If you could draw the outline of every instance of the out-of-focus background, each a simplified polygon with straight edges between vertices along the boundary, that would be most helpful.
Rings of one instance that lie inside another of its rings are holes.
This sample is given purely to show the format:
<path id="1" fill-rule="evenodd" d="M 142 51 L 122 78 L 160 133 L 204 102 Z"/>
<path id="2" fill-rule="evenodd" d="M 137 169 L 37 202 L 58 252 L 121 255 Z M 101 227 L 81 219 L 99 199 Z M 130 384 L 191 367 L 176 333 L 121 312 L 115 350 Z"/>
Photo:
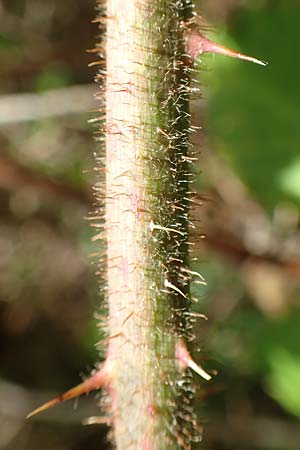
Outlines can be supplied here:
<path id="1" fill-rule="evenodd" d="M 218 56 L 205 56 L 199 61 L 202 96 L 192 103 L 194 124 L 204 126 L 193 138 L 199 154 L 197 166 L 197 190 L 203 205 L 193 212 L 197 226 L 193 234 L 198 262 L 195 266 L 207 279 L 207 286 L 193 287 L 198 302 L 194 308 L 210 320 L 195 323 L 195 333 L 202 351 L 194 356 L 207 369 L 219 372 L 208 385 L 196 379 L 198 410 L 204 424 L 204 448 L 211 450 L 299 450 L 300 446 L 300 166 L 300 101 L 298 44 L 300 40 L 300 4 L 298 0 L 204 0 L 199 3 L 211 36 L 220 43 L 269 61 L 267 68 Z M 102 337 L 93 314 L 101 309 L 92 253 L 99 251 L 99 243 L 90 240 L 95 233 L 85 218 L 92 211 L 93 155 L 97 145 L 91 138 L 97 127 L 87 123 L 97 105 L 93 97 L 96 66 L 87 67 L 95 58 L 85 50 L 93 47 L 97 33 L 93 0 L 0 0 L 0 219 L 0 450 L 87 450 L 107 448 L 107 429 L 103 426 L 80 426 L 84 418 L 99 414 L 94 394 L 79 399 L 76 410 L 72 401 L 25 422 L 24 417 L 31 409 L 80 381 L 99 359 L 96 343 Z"/>

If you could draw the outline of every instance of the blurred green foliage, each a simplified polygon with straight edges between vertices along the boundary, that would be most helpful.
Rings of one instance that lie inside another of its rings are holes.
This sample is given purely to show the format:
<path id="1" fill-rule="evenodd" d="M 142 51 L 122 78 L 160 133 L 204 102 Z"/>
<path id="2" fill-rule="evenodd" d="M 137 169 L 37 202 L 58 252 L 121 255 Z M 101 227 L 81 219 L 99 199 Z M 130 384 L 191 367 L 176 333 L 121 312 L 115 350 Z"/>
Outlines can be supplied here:
<path id="1" fill-rule="evenodd" d="M 260 8 L 256 2 L 250 2 L 236 13 L 233 22 L 223 27 L 223 32 L 218 36 L 218 40 L 228 46 L 268 61 L 269 65 L 261 70 L 254 65 L 217 56 L 204 59 L 210 68 L 206 78 L 209 92 L 209 104 L 208 109 L 210 129 L 208 132 L 215 147 L 224 154 L 259 201 L 271 212 L 279 202 L 293 201 L 299 208 L 300 191 L 299 187 L 300 173 L 299 157 L 300 151 L 299 112 L 300 95 L 298 69 L 299 63 L 295 55 L 295 46 L 299 39 L 299 21 L 300 7 L 298 2 L 277 1 L 272 3 L 267 2 Z"/>
<path id="2" fill-rule="evenodd" d="M 300 95 L 298 69 L 300 64 L 295 55 L 295 46 L 299 39 L 300 2 L 253 2 L 247 3 L 236 11 L 231 21 L 223 25 L 214 38 L 223 45 L 268 61 L 269 65 L 265 69 L 237 60 L 231 60 L 221 56 L 205 56 L 201 58 L 209 69 L 201 76 L 205 81 L 208 101 L 207 114 L 207 130 L 210 146 L 222 156 L 257 200 L 272 218 L 281 204 L 288 205 L 299 216 L 295 224 L 299 228 L 300 174 L 300 134 L 299 129 Z M 228 356 L 233 355 L 231 360 L 235 370 L 245 370 L 255 383 L 259 380 L 266 393 L 270 394 L 288 413 L 300 417 L 300 322 L 299 289 L 292 294 L 295 306 L 289 307 L 288 293 L 286 293 L 284 312 L 275 318 L 264 316 L 257 308 L 240 306 L 226 321 L 213 330 L 212 344 L 216 355 L 227 365 Z M 208 280 L 214 287 L 217 280 L 209 275 Z M 218 281 L 218 285 L 224 285 L 224 279 Z M 300 255 L 298 247 L 297 258 L 299 263 Z"/>

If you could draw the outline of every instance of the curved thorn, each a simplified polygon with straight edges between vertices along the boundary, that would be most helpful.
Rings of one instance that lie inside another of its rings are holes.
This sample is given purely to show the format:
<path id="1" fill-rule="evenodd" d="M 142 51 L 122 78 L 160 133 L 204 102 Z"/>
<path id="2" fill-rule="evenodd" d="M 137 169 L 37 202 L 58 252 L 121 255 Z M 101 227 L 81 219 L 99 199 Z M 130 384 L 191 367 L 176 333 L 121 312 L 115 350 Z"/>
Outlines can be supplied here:
<path id="1" fill-rule="evenodd" d="M 212 378 L 200 365 L 196 364 L 189 353 L 185 344 L 183 340 L 179 340 L 176 347 L 176 357 L 180 365 L 183 369 L 185 369 L 189 367 L 191 369 L 203 378 L 208 381 Z"/>
<path id="2" fill-rule="evenodd" d="M 96 372 L 90 377 L 81 383 L 67 391 L 61 395 L 45 403 L 28 414 L 25 419 L 27 419 L 40 413 L 62 402 L 79 396 L 85 393 L 87 393 L 100 388 L 104 385 L 108 384 L 108 377 L 106 372 L 102 368 Z"/>
<path id="3" fill-rule="evenodd" d="M 193 58 L 204 53 L 211 53 L 220 54 L 231 57 L 243 60 L 249 61 L 262 66 L 266 66 L 268 63 L 264 61 L 258 59 L 241 53 L 225 47 L 220 45 L 209 39 L 197 32 L 190 32 L 187 36 L 186 42 L 187 48 L 187 53 Z"/>

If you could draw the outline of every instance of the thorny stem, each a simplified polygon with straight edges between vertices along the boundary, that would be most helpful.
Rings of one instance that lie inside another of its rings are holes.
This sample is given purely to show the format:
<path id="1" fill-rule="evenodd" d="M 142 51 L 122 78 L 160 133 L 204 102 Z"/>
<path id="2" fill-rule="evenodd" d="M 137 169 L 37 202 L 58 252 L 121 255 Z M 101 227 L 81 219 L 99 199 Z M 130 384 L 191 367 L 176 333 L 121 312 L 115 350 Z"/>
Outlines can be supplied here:
<path id="1" fill-rule="evenodd" d="M 176 346 L 180 337 L 189 338 L 191 331 L 187 313 L 190 303 L 188 267 L 188 240 L 189 206 L 191 195 L 189 184 L 190 174 L 188 156 L 189 111 L 188 105 L 190 69 L 184 61 L 184 29 L 181 24 L 191 13 L 190 1 L 150 0 L 107 0 L 107 15 L 112 18 L 107 21 L 106 54 L 106 161 L 106 188 L 105 229 L 107 248 L 107 272 L 110 334 L 119 336 L 109 341 L 109 353 L 115 368 L 111 388 L 115 442 L 118 450 L 133 449 L 157 450 L 161 449 L 189 448 L 191 440 L 196 439 L 195 421 L 189 404 L 191 395 L 188 378 L 183 376 L 176 361 Z"/>
<path id="2" fill-rule="evenodd" d="M 107 296 L 109 311 L 109 331 L 106 361 L 92 376 L 79 385 L 30 413 L 29 417 L 63 401 L 101 387 L 106 389 L 111 399 L 111 408 L 108 416 L 103 419 L 92 418 L 88 423 L 112 422 L 117 450 L 157 450 L 190 449 L 192 442 L 200 440 L 201 434 L 191 406 L 192 390 L 187 368 L 194 370 L 204 379 L 210 380 L 211 376 L 192 360 L 185 342 L 192 340 L 190 303 L 190 280 L 197 276 L 204 285 L 203 277 L 189 268 L 189 207 L 192 200 L 190 164 L 194 160 L 189 146 L 190 120 L 189 108 L 190 80 L 194 57 L 206 52 L 219 53 L 265 65 L 262 61 L 227 49 L 207 39 L 192 25 L 198 22 L 193 15 L 192 0 L 106 0 L 106 10 L 99 7 L 99 15 L 96 21 L 106 25 L 105 68 L 99 70 L 99 80 L 105 75 L 104 91 L 105 111 L 100 114 L 99 121 L 105 116 L 103 131 L 106 153 L 103 167 L 98 167 L 96 172 L 105 174 L 105 202 L 104 233 L 107 255 Z M 101 166 L 102 155 L 98 154 L 97 159 Z M 100 45 L 93 49 L 100 54 Z M 97 193 L 101 203 L 103 196 Z"/>
<path id="3" fill-rule="evenodd" d="M 192 441 L 199 441 L 199 432 L 190 403 L 192 395 L 189 378 L 181 372 L 190 367 L 207 380 L 212 378 L 192 360 L 184 342 L 192 339 L 190 316 L 190 281 L 193 273 L 189 268 L 189 208 L 192 197 L 191 186 L 189 135 L 191 130 L 189 108 L 190 80 L 193 60 L 197 54 L 213 51 L 264 65 L 261 61 L 221 47 L 204 37 L 191 26 L 193 21 L 192 6 L 189 0 L 107 0 L 107 15 L 111 18 L 107 23 L 106 54 L 106 126 L 105 133 L 106 155 L 106 191 L 105 222 L 107 253 L 107 273 L 110 335 L 117 337 L 109 341 L 109 356 L 114 363 L 114 376 L 110 388 L 114 421 L 114 436 L 118 450 L 132 449 L 161 450 L 182 448 L 189 449 Z"/>

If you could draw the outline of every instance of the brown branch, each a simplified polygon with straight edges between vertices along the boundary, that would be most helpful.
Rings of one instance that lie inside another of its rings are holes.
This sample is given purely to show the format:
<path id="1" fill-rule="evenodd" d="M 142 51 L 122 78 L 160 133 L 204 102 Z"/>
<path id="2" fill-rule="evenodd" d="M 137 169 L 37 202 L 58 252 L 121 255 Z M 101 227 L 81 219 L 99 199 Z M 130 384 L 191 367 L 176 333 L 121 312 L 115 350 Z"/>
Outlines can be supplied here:
<path id="1" fill-rule="evenodd" d="M 40 191 L 41 189 L 44 193 L 59 197 L 64 200 L 67 199 L 86 204 L 91 204 L 92 200 L 92 194 L 86 189 L 72 187 L 64 183 L 44 175 L 38 174 L 31 170 L 23 166 L 18 162 L 7 155 L 1 155 L 0 162 L 0 188 L 7 190 L 16 190 L 25 187 Z"/>
<path id="2" fill-rule="evenodd" d="M 300 274 L 300 262 L 299 258 L 286 258 L 285 254 L 281 252 L 275 254 L 267 251 L 260 254 L 256 254 L 250 249 L 246 247 L 244 243 L 237 234 L 232 233 L 224 229 L 216 228 L 209 231 L 205 236 L 203 244 L 213 250 L 231 259 L 234 263 L 238 264 L 246 262 L 252 262 L 272 264 L 285 271 L 289 275 L 298 279 Z"/>

